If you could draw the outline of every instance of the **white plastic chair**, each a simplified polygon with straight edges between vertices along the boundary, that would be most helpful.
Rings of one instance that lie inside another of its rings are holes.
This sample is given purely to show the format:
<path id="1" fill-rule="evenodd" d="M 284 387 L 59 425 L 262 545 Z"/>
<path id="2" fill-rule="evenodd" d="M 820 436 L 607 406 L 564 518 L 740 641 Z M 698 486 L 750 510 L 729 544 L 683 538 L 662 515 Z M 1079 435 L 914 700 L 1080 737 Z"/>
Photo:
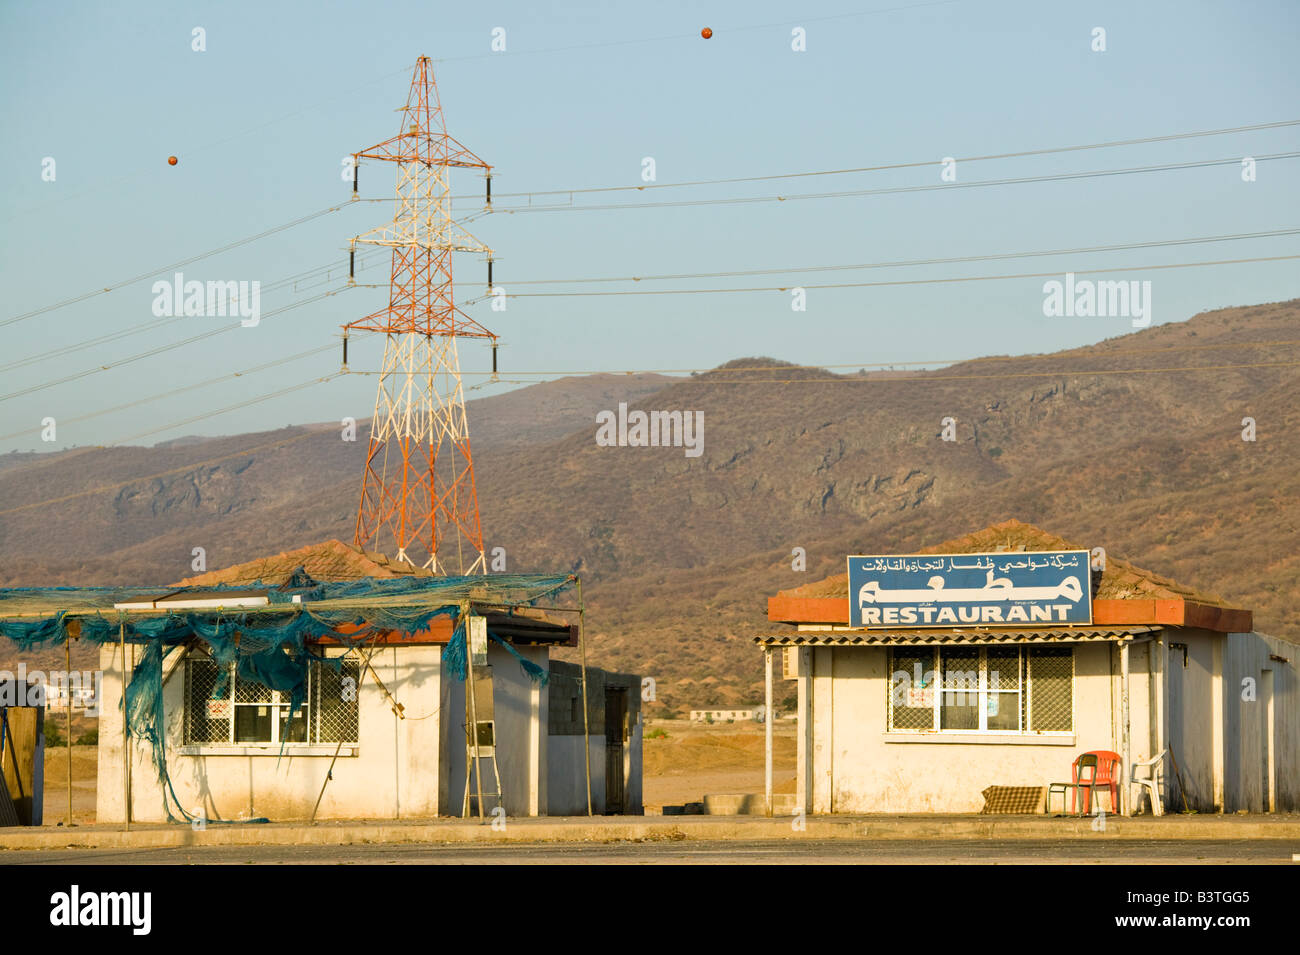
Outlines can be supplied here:
<path id="1" fill-rule="evenodd" d="M 1144 762 L 1135 762 L 1130 766 L 1129 780 L 1130 784 L 1139 786 L 1147 790 L 1150 797 L 1153 814 L 1157 816 L 1163 816 L 1163 809 L 1160 791 L 1160 778 L 1163 766 L 1163 760 L 1168 750 L 1161 751 L 1156 757 Z M 1137 776 L 1139 770 L 1146 770 L 1147 774 L 1141 777 Z"/>

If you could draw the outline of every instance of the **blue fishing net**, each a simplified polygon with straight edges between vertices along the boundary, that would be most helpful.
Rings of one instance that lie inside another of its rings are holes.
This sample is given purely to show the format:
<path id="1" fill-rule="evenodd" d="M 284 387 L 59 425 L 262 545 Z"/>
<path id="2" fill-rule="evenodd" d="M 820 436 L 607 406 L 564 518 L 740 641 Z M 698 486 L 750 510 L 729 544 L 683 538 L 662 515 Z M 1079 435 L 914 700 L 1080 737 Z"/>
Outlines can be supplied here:
<path id="1" fill-rule="evenodd" d="M 98 644 L 127 642 L 144 648 L 122 699 L 130 735 L 150 742 L 155 770 L 164 790 L 164 805 L 171 822 L 173 803 L 185 821 L 193 819 L 176 798 L 167 769 L 163 677 L 164 661 L 178 648 L 200 639 L 216 662 L 234 666 L 238 680 L 255 682 L 290 696 L 290 717 L 299 712 L 305 696 L 308 669 L 314 662 L 341 666 L 341 657 L 326 658 L 314 644 L 326 637 L 351 647 L 366 642 L 379 632 L 418 633 L 442 616 L 457 616 L 475 603 L 515 608 L 553 599 L 573 583 L 568 575 L 493 575 L 489 576 L 370 578 L 345 582 L 315 582 L 300 567 L 283 587 L 266 588 L 270 606 L 125 612 L 113 604 L 150 600 L 177 588 L 0 588 L 0 634 L 28 652 L 68 641 L 70 627 L 79 638 Z M 441 658 L 456 678 L 465 680 L 466 626 L 461 618 Z M 488 636 L 515 657 L 530 680 L 546 685 L 546 670 L 527 660 L 507 641 L 491 632 Z M 246 587 L 183 588 L 186 597 L 211 598 Z M 228 687 L 219 680 L 215 695 L 221 696 Z"/>

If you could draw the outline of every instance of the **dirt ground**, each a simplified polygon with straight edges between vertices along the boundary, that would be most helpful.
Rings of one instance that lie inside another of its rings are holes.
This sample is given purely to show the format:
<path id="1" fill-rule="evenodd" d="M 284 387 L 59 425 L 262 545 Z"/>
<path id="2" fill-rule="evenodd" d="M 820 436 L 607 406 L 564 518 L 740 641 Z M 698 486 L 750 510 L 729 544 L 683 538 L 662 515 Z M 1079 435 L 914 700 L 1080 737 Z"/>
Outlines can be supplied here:
<path id="1" fill-rule="evenodd" d="M 701 801 L 707 795 L 764 792 L 764 727 L 753 722 L 704 724 L 680 720 L 649 720 L 646 725 L 643 741 L 643 801 L 648 812 L 659 812 L 662 806 Z M 774 792 L 781 793 L 795 792 L 796 744 L 794 722 L 778 721 L 774 727 Z M 665 737 L 655 738 L 657 732 L 667 733 Z"/>
<path id="2" fill-rule="evenodd" d="M 97 747 L 92 745 L 73 745 L 72 750 L 72 807 L 74 824 L 89 824 L 95 822 L 97 767 Z M 43 809 L 45 826 L 54 826 L 66 821 L 68 765 L 66 746 L 46 748 L 44 766 L 44 792 Z"/>
<path id="3" fill-rule="evenodd" d="M 658 813 L 664 804 L 675 805 L 701 801 L 706 794 L 762 793 L 764 785 L 764 737 L 761 723 L 696 724 L 683 720 L 648 720 L 643 741 L 643 801 L 648 811 Z M 72 802 L 74 824 L 87 824 L 95 822 L 97 747 L 74 744 Z M 67 814 L 67 752 L 62 746 L 46 750 L 44 786 L 44 822 L 53 827 L 65 821 Z M 794 792 L 796 750 L 793 723 L 778 722 L 774 728 L 774 788 L 777 793 Z M 668 735 L 655 738 L 657 731 Z"/>

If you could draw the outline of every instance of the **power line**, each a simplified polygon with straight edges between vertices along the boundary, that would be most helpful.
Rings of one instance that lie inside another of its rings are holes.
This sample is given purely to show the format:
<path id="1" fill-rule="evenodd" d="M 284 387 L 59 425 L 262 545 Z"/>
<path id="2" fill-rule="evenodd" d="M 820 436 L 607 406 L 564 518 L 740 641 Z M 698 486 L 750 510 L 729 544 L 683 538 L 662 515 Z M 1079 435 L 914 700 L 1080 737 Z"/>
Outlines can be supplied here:
<path id="1" fill-rule="evenodd" d="M 247 399 L 225 407 L 173 422 L 163 426 L 128 436 L 114 443 L 119 445 L 145 437 L 167 431 L 208 418 L 223 414 L 307 388 L 317 384 L 328 382 L 340 376 L 340 371 L 326 375 L 313 378 L 285 388 Z"/>
<path id="2" fill-rule="evenodd" d="M 338 95 L 302 107 L 294 111 L 220 139 L 191 148 L 183 148 L 178 154 L 192 156 L 266 128 L 279 125 L 285 121 L 328 104 L 335 105 L 338 101 Z M 17 210 L 4 221 L 10 220 L 84 195 L 89 192 L 104 192 L 108 186 L 142 177 L 148 173 L 140 172 L 126 174 L 78 191 L 66 194 L 58 198 Z M 384 74 L 372 80 L 358 83 L 350 78 L 348 88 L 349 93 L 379 83 L 406 72 L 406 67 Z"/>
<path id="3" fill-rule="evenodd" d="M 706 179 L 668 183 L 646 183 L 631 185 L 541 190 L 511 193 L 498 191 L 495 198 L 516 198 L 628 191 L 647 191 L 663 189 L 733 184 L 916 168 L 934 167 L 941 164 L 933 158 L 929 159 L 887 163 L 868 166 L 778 174 Z M 1058 147 L 1051 147 L 953 158 L 957 164 L 1094 150 L 1174 141 L 1269 129 L 1283 128 L 1300 125 L 1299 119 L 1233 127 Z M 457 201 L 470 201 L 481 196 L 454 196 Z"/>
<path id="4" fill-rule="evenodd" d="M 60 385 L 157 355 L 242 327 L 242 322 L 235 322 L 174 342 L 163 345 L 116 360 L 109 363 L 58 378 L 46 381 L 0 396 L 0 402 Z M 274 310 L 261 317 L 262 320 L 325 299 L 346 290 L 351 286 L 343 287 L 308 298 Z"/>
<path id="5" fill-rule="evenodd" d="M 1176 372 L 1242 370 L 1277 367 L 1300 367 L 1300 361 L 1203 366 L 1178 366 L 1143 368 L 1088 370 L 1065 369 L 1039 372 L 1005 373 L 974 375 L 933 376 L 922 373 L 885 378 L 848 377 L 816 378 L 738 379 L 711 381 L 704 383 L 737 384 L 762 383 L 778 384 L 859 383 L 885 384 L 900 382 L 934 382 L 1053 377 L 1079 377 Z"/>
<path id="6" fill-rule="evenodd" d="M 1042 257 L 1126 250 L 1288 236 L 1300 234 L 1300 228 L 1284 229 L 1188 238 L 1147 241 L 1085 247 L 938 258 L 899 260 L 869 263 L 706 272 L 558 279 L 517 280 L 510 283 L 512 287 L 538 285 L 642 282 L 784 274 L 800 272 L 830 272 L 977 262 L 1019 258 Z M 487 299 L 489 295 L 467 300 L 466 305 Z"/>
<path id="7" fill-rule="evenodd" d="M 813 364 L 781 364 L 778 370 L 825 370 L 837 368 L 889 370 L 898 367 L 917 367 L 1016 361 L 1031 361 L 1037 358 L 1050 358 L 1051 354 L 1004 356 L 982 356 L 971 358 L 940 358 L 912 361 L 853 362 Z M 752 365 L 731 367 L 686 367 L 629 369 L 523 370 L 509 372 L 513 376 L 540 376 L 551 378 L 609 375 L 613 376 L 748 373 L 763 369 Z M 1300 338 L 1279 340 L 1206 343 L 1194 345 L 1164 346 L 1156 348 L 1108 348 L 1091 357 L 1103 358 L 1129 354 L 1151 355 L 1230 348 L 1274 348 L 1300 345 Z M 381 372 L 350 369 L 349 374 L 375 375 Z M 493 372 L 468 372 L 463 374 L 495 376 Z M 1072 350 L 1053 354 L 1069 355 Z M 542 383 L 531 379 L 527 383 Z M 1101 348 L 1096 345 L 1084 348 Z"/>
<path id="8" fill-rule="evenodd" d="M 698 207 L 838 198 L 848 198 L 974 188 L 1019 184 L 1066 181 L 1239 164 L 1242 157 L 1235 156 L 1222 159 L 1170 163 L 1114 169 L 960 182 L 949 182 L 859 190 L 841 190 L 828 192 L 703 199 L 688 199 L 638 203 L 612 203 L 583 205 L 563 204 L 517 206 L 502 208 L 494 207 L 492 211 L 498 214 L 512 214 L 526 212 L 613 211 L 630 209 Z M 1253 157 L 1257 163 L 1300 156 L 1300 152 L 1286 152 Z"/>
<path id="9" fill-rule="evenodd" d="M 7 371 L 27 366 L 137 334 L 187 320 L 192 316 L 178 315 L 145 322 L 107 333 L 96 338 L 82 340 L 76 343 L 62 344 L 50 350 L 0 365 L 0 371 Z M 292 286 L 294 291 L 305 291 L 325 285 L 332 281 L 330 273 L 344 268 L 338 261 L 310 269 L 275 281 L 261 288 L 261 293 L 273 292 Z M 354 272 L 360 272 L 372 267 L 379 254 L 369 252 L 357 255 Z M 298 288 L 298 283 L 322 275 L 325 280 Z M 239 303 L 239 296 L 234 294 L 229 301 L 232 311 Z"/>
<path id="10" fill-rule="evenodd" d="M 1240 157 L 1229 159 L 1044 176 L 893 188 L 785 196 L 745 197 L 705 200 L 683 200 L 675 202 L 581 206 L 561 205 L 482 210 L 473 219 L 489 212 L 508 213 L 523 211 L 582 211 L 665 206 L 725 204 L 779 201 L 816 198 L 833 198 L 1043 181 L 1127 174 L 1237 163 Z M 371 202 L 392 202 L 386 198 L 345 201 L 216 248 L 113 283 L 108 286 L 17 315 L 0 322 L 3 327 L 98 296 L 133 283 L 242 246 L 339 210 L 354 201 Z M 933 159 L 863 167 L 747 177 L 736 177 L 675 183 L 654 183 L 629 186 L 595 187 L 497 194 L 501 197 L 524 197 L 657 189 L 751 182 L 929 166 L 936 165 Z M 1088 150 L 1210 136 L 1300 125 L 1300 119 L 1134 139 L 958 158 L 958 163 Z M 1282 158 L 1295 158 L 1299 153 L 1282 153 L 1256 157 L 1256 162 Z"/>
<path id="11" fill-rule="evenodd" d="M 0 365 L 0 372 L 14 370 L 111 342 L 187 320 L 194 316 L 177 315 L 163 317 L 106 333 L 97 337 L 70 343 L 64 343 L 54 348 Z M 304 279 L 300 276 L 294 276 L 263 286 L 259 293 L 264 294 L 277 291 Z M 229 309 L 232 315 L 239 303 L 238 294 L 229 299 Z M 341 268 L 336 262 L 330 269 Z M 306 288 L 318 287 L 319 283 Z"/>
<path id="12" fill-rule="evenodd" d="M 704 384 L 768 384 L 853 383 L 887 384 L 909 382 L 931 382 L 1060 377 L 1079 377 L 1197 371 L 1224 371 L 1279 367 L 1300 367 L 1300 361 L 1280 361 L 1248 364 L 1089 370 L 1061 369 L 1051 371 L 973 375 L 931 375 L 923 373 L 885 378 L 852 377 L 775 379 L 711 379 Z M 159 472 L 89 489 L 52 499 L 0 510 L 0 516 L 60 503 L 192 470 L 273 447 L 282 447 L 319 433 L 307 430 L 302 434 Z M 230 406 L 167 425 L 124 440 L 155 433 L 233 410 L 339 377 L 341 373 L 335 373 Z M 1280 343 L 1223 343 L 1222 347 L 1234 347 L 1252 344 L 1263 346 Z M 491 380 L 465 389 L 471 391 L 494 384 Z M 758 371 L 753 367 L 742 369 L 711 369 L 707 371 Z M 76 453 L 87 453 L 103 448 L 86 448 Z M 814 366 L 783 366 L 797 369 Z M 1176 349 L 1152 349 L 1147 351 L 1180 350 Z"/>
<path id="13" fill-rule="evenodd" d="M 671 384 L 747 384 L 858 383 L 862 382 L 879 383 L 1017 379 L 1022 378 L 1079 376 L 1100 376 L 1195 371 L 1217 371 L 1280 367 L 1300 367 L 1300 361 L 1275 361 L 1245 364 L 1201 365 L 1114 369 L 1057 369 L 1039 372 L 1011 372 L 976 375 L 931 375 L 921 368 L 905 376 L 865 378 L 861 376 L 837 375 L 830 377 L 787 378 L 713 379 L 704 380 L 684 378 Z M 512 375 L 576 376 L 605 374 L 614 375 L 635 375 L 691 372 L 711 375 L 724 372 L 744 373 L 807 370 L 821 370 L 838 367 L 871 368 L 887 372 L 891 366 L 909 366 L 943 364 L 963 364 L 990 361 L 1026 360 L 1026 356 L 1011 356 L 1004 358 L 985 358 L 920 362 L 873 363 L 854 363 L 843 365 L 784 365 L 774 368 L 748 366 L 735 368 L 557 372 L 511 372 Z M 501 383 L 546 384 L 555 379 L 513 380 L 501 379 Z M 382 372 L 350 370 L 349 374 L 375 375 Z M 490 380 L 474 387 L 485 387 L 499 382 Z M 1276 343 L 1245 343 L 1261 347 Z"/>
<path id="14" fill-rule="evenodd" d="M 118 288 L 191 264 L 204 258 L 231 250 L 334 212 L 349 204 L 344 202 L 306 215 L 255 234 L 234 241 L 213 249 L 131 277 L 116 281 L 105 287 L 23 313 L 0 322 L 0 327 L 11 325 L 112 291 Z"/>
<path id="15" fill-rule="evenodd" d="M 52 499 L 0 510 L 0 516 L 27 510 L 63 503 L 83 497 L 190 471 L 235 458 L 244 457 L 269 448 L 281 448 L 318 434 L 316 430 L 307 430 L 301 434 L 180 466 L 148 475 L 138 476 L 112 484 L 98 486 Z M 342 373 L 335 373 L 230 406 L 170 424 L 161 428 L 125 439 L 117 444 L 211 417 L 339 377 Z M 70 458 L 102 450 L 112 446 L 84 447 L 59 458 L 60 465 Z M 7 471 L 0 475 L 0 480 L 13 476 L 18 471 Z M 484 383 L 464 389 L 474 391 L 486 387 L 489 383 Z"/>
<path id="16" fill-rule="evenodd" d="M 729 288 L 678 289 L 647 289 L 596 291 L 515 293 L 508 296 L 512 298 L 561 297 L 597 297 L 653 295 L 714 294 L 771 291 L 787 292 L 794 288 L 813 289 L 832 289 L 947 284 L 966 282 L 1051 277 L 1061 275 L 1060 270 L 1051 272 L 1027 273 L 844 283 L 832 283 L 774 286 L 756 286 Z M 1134 266 L 1114 266 L 1090 269 L 1071 269 L 1072 274 L 1081 275 L 1115 272 L 1147 271 L 1280 261 L 1300 259 L 1300 255 L 1281 255 L 1182 263 Z"/>
<path id="17" fill-rule="evenodd" d="M 58 422 L 62 425 L 77 423 L 179 395 L 191 391 L 243 377 L 329 351 L 335 348 L 335 344 L 328 344 L 228 374 L 193 383 L 168 391 L 140 398 L 132 401 L 68 418 L 60 417 Z M 0 436 L 0 441 L 5 441 L 20 437 L 28 433 L 32 429 L 25 429 Z"/>

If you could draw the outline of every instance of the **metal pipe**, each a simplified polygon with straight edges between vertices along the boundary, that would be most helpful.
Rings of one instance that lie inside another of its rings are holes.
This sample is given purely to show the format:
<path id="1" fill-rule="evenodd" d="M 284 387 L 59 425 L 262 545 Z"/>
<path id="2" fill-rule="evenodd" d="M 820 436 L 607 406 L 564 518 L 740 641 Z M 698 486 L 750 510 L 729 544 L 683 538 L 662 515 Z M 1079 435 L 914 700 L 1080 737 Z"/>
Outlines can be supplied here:
<path id="1" fill-rule="evenodd" d="M 579 639 L 581 659 L 581 668 L 586 774 L 586 784 L 588 815 L 593 816 L 592 804 L 590 741 L 586 663 L 585 634 L 585 606 L 582 599 L 581 581 L 580 577 L 576 577 L 576 593 L 579 606 Z"/>
<path id="2" fill-rule="evenodd" d="M 770 818 L 773 814 L 773 652 L 771 647 L 765 647 L 765 702 L 764 719 L 765 741 L 765 797 L 766 815 Z"/>
<path id="3" fill-rule="evenodd" d="M 129 779 L 130 759 L 129 730 L 126 704 L 127 664 L 124 621 L 119 624 L 120 647 L 121 659 L 121 677 L 120 686 L 122 706 L 123 732 L 123 806 L 125 830 L 130 832 L 130 784 Z"/>
<path id="4" fill-rule="evenodd" d="M 67 762 L 67 819 L 66 826 L 70 828 L 73 824 L 72 817 L 72 775 L 73 771 L 72 750 L 72 691 L 70 657 L 70 650 L 71 636 L 65 629 L 65 662 L 64 689 L 67 694 L 66 715 L 66 728 L 67 738 L 66 742 Z M 80 621 L 74 621 L 78 626 Z"/>
<path id="5" fill-rule="evenodd" d="M 1128 785 L 1125 779 L 1130 770 L 1131 760 L 1130 733 L 1130 648 L 1128 640 L 1120 643 L 1121 686 L 1121 753 L 1123 760 L 1119 791 L 1122 795 L 1121 806 L 1112 806 L 1112 811 L 1117 814 L 1130 808 Z"/>

